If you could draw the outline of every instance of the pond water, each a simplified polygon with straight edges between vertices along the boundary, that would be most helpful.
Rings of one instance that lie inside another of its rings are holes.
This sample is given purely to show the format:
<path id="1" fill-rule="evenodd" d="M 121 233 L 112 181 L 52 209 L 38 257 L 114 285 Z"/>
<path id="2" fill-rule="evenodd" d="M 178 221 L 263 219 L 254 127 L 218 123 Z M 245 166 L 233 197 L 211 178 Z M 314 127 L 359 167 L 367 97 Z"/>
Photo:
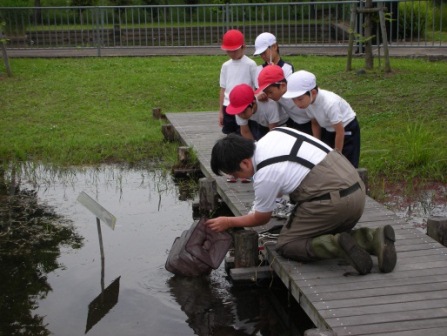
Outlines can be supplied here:
<path id="1" fill-rule="evenodd" d="M 406 222 L 424 233 L 427 233 L 427 219 L 432 216 L 437 217 L 447 217 L 447 185 L 440 183 L 426 183 L 421 186 L 416 184 L 412 186 L 399 185 L 389 186 L 387 189 L 385 198 L 382 203 L 392 210 L 395 214 Z"/>
<path id="2" fill-rule="evenodd" d="M 33 166 L 8 176 L 0 191 L 2 202 L 0 232 L 11 238 L 8 244 L 0 245 L 0 306 L 2 313 L 0 321 L 0 335 L 207 335 L 295 335 L 296 325 L 301 323 L 304 330 L 312 327 L 304 318 L 291 324 L 288 314 L 296 314 L 294 306 L 289 306 L 281 315 L 272 300 L 281 290 L 276 283 L 271 290 L 265 286 L 238 287 L 230 284 L 222 266 L 204 278 L 177 278 L 163 268 L 173 240 L 194 223 L 192 208 L 194 193 L 180 189 L 170 175 L 159 170 L 133 169 L 111 166 L 53 171 L 42 166 Z M 114 230 L 100 222 L 104 256 L 102 263 L 98 229 L 95 215 L 76 200 L 81 192 L 86 193 L 117 218 Z M 19 245 L 13 238 L 14 232 L 21 225 L 23 240 Z M 39 227 L 39 232 L 33 232 L 31 226 Z"/>

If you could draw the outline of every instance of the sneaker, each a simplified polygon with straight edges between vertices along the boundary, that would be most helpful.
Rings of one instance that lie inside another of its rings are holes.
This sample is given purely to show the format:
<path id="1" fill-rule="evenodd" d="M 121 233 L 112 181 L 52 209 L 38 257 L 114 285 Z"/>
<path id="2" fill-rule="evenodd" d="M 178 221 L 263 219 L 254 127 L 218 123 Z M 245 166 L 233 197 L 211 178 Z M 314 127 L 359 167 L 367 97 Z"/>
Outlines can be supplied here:
<path id="1" fill-rule="evenodd" d="M 228 176 L 226 181 L 229 183 L 236 183 L 237 181 L 237 179 L 233 176 L 229 175 L 231 176 Z"/>

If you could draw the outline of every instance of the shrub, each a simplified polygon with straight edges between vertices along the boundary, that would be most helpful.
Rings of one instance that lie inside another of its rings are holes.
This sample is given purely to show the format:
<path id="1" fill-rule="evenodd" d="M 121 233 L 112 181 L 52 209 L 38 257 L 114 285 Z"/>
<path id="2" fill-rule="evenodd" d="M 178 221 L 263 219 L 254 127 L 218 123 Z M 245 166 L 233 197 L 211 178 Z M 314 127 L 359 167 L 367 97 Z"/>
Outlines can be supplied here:
<path id="1" fill-rule="evenodd" d="M 442 3 L 434 3 L 431 1 L 424 1 L 416 0 L 418 1 L 411 0 L 413 1 L 401 2 L 399 4 L 399 24 L 400 38 L 409 39 L 423 38 L 428 31 L 434 31 L 442 29 L 445 31 L 447 30 L 447 24 L 441 24 L 447 22 L 447 5 Z"/>

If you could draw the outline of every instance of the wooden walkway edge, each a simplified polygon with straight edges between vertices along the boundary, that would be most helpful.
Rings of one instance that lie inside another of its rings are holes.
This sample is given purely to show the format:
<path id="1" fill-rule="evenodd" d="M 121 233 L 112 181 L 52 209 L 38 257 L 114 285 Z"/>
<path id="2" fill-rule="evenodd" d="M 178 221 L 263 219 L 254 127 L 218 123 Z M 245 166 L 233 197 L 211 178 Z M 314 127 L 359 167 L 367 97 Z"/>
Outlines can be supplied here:
<path id="1" fill-rule="evenodd" d="M 393 272 L 388 274 L 380 273 L 377 267 L 377 259 L 373 257 L 375 263 L 371 274 L 358 276 L 349 265 L 344 265 L 335 260 L 304 264 L 283 258 L 276 253 L 272 245 L 266 245 L 266 254 L 270 265 L 296 300 L 318 328 L 332 330 L 338 335 L 389 335 L 393 336 L 414 335 L 447 336 L 447 248 L 437 242 L 398 217 L 379 203 L 368 197 L 364 214 L 356 227 L 376 227 L 388 224 L 393 226 L 396 233 L 397 266 Z M 246 214 L 251 208 L 253 197 L 252 184 L 229 184 L 223 177 L 215 176 L 210 169 L 211 150 L 216 140 L 223 136 L 217 123 L 218 117 L 217 112 L 187 112 L 183 113 L 167 113 L 167 118 L 174 127 L 184 145 L 189 146 L 196 152 L 204 176 L 215 178 L 218 194 L 236 216 Z M 260 232 L 265 231 L 273 226 L 280 224 L 280 220 L 273 219 L 266 226 L 256 228 Z"/>

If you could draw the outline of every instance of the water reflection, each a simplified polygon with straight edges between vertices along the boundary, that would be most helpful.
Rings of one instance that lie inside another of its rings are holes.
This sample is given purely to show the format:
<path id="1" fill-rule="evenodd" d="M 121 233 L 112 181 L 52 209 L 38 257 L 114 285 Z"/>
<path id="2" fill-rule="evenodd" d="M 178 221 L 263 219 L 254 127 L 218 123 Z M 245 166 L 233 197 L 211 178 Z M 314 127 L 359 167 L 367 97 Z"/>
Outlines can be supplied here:
<path id="1" fill-rule="evenodd" d="M 102 284 L 101 293 L 88 305 L 88 314 L 86 328 L 85 333 L 87 334 L 90 329 L 96 324 L 117 304 L 119 295 L 119 285 L 120 277 L 118 277 L 106 288 L 104 288 L 104 282 L 102 277 L 101 286 Z"/>
<path id="2" fill-rule="evenodd" d="M 39 204 L 36 192 L 22 187 L 20 181 L 14 174 L 8 178 L 4 171 L 0 171 L 0 305 L 0 310 L 2 314 L 0 321 L 0 335 L 49 335 L 43 316 L 33 312 L 39 301 L 45 299 L 52 288 L 48 281 L 47 274 L 61 267 L 59 259 L 61 246 L 66 245 L 75 250 L 82 246 L 82 239 L 75 230 L 71 222 L 58 215 L 53 208 Z"/>
<path id="3" fill-rule="evenodd" d="M 0 240 L 7 236 L 13 238 L 22 237 L 11 227 L 29 227 L 29 234 L 22 240 L 11 239 L 11 244 L 0 244 L 0 312 L 0 335 L 58 335 L 77 336 L 86 333 L 90 336 L 103 335 L 209 335 L 211 329 L 214 335 L 276 335 L 262 330 L 268 320 L 273 329 L 280 330 L 265 313 L 265 294 L 262 289 L 253 289 L 236 292 L 227 280 L 222 266 L 206 279 L 198 280 L 175 278 L 164 267 L 173 240 L 193 223 L 192 202 L 194 192 L 189 192 L 183 184 L 181 190 L 168 173 L 160 170 L 111 166 L 77 169 L 53 169 L 37 165 L 28 164 L 0 174 L 10 184 L 0 186 L 2 202 Z M 76 199 L 83 190 L 117 218 L 115 230 L 102 229 L 104 249 L 107 262 L 104 277 L 100 274 L 102 270 L 97 228 L 94 216 Z M 19 197 L 5 201 L 12 194 Z"/>
<path id="4" fill-rule="evenodd" d="M 214 277 L 199 277 L 193 278 L 174 276 L 167 280 L 171 293 L 187 316 L 186 321 L 193 331 L 195 335 L 204 336 L 212 335 L 216 336 L 221 335 L 231 336 L 254 335 L 270 336 L 281 335 L 299 335 L 296 327 L 286 323 L 280 318 L 271 301 L 271 291 L 267 289 L 258 287 L 228 288 Z"/>

